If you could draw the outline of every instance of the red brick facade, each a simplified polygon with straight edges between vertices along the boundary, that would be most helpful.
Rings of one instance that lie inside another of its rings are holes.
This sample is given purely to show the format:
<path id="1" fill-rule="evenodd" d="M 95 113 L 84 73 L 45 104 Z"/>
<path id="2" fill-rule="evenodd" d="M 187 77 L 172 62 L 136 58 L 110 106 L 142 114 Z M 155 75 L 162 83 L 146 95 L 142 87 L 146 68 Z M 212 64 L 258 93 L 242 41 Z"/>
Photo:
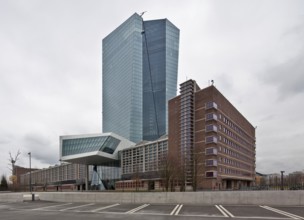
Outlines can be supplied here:
<path id="1" fill-rule="evenodd" d="M 178 163 L 182 163 L 184 168 L 183 172 L 185 177 L 182 181 L 188 188 L 203 189 L 237 189 L 247 187 L 253 184 L 255 176 L 255 129 L 239 111 L 212 85 L 201 90 L 193 80 L 189 80 L 181 84 L 181 95 L 169 100 L 169 153 L 179 159 Z"/>

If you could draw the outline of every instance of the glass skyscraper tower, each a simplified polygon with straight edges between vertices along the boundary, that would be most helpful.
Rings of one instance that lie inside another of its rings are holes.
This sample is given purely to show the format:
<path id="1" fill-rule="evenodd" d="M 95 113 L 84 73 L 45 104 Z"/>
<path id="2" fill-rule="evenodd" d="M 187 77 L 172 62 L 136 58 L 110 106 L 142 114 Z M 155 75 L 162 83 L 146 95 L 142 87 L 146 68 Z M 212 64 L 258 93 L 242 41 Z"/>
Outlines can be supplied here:
<path id="1" fill-rule="evenodd" d="M 103 39 L 103 49 L 102 53 L 103 65 L 102 82 L 103 96 L 103 132 L 114 132 L 134 142 L 138 142 L 142 140 L 154 140 L 167 133 L 168 127 L 167 122 L 168 100 L 176 96 L 177 84 L 178 53 L 179 49 L 179 29 L 166 19 L 143 21 L 142 17 L 135 13 L 116 29 Z"/>

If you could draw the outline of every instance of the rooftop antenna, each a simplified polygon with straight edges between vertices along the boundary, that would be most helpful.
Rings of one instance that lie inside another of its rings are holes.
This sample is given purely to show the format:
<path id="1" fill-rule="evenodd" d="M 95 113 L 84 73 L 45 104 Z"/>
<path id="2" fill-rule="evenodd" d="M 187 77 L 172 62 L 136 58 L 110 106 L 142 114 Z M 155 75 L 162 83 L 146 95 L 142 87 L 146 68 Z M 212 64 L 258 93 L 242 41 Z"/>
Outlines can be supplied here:
<path id="1" fill-rule="evenodd" d="M 141 17 L 148 11 L 143 11 L 145 12 L 140 13 L 140 17 Z"/>

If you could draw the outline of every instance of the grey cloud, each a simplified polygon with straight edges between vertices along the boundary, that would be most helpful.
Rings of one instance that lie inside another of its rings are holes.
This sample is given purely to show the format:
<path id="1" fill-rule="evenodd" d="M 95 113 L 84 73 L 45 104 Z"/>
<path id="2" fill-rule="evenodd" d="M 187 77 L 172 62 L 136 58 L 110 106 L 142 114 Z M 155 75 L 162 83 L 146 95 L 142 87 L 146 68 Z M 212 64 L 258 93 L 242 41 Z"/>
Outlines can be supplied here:
<path id="1" fill-rule="evenodd" d="M 54 152 L 54 147 L 53 147 L 49 137 L 45 137 L 41 134 L 37 133 L 33 134 L 26 134 L 24 138 L 23 137 L 24 145 L 24 152 L 25 148 L 28 152 L 31 152 L 32 158 L 38 160 L 43 163 L 51 164 L 55 164 L 58 160 L 59 159 L 58 150 Z"/>
<path id="2" fill-rule="evenodd" d="M 296 57 L 287 61 L 283 64 L 279 64 L 266 70 L 263 77 L 266 83 L 274 84 L 278 86 L 278 93 L 279 91 L 281 97 L 284 98 L 304 92 L 304 61 L 303 63 L 304 57 L 304 50 L 302 50 L 300 54 Z"/>
<path id="3" fill-rule="evenodd" d="M 303 25 L 298 25 L 301 18 L 303 22 L 303 1 L 293 1 L 289 2 L 276 0 L 267 2 L 219 1 L 152 1 L 141 2 L 134 0 L 126 1 L 72 0 L 54 0 L 50 1 L 30 0 L 1 0 L 0 7 L 0 134 L 0 174 L 6 171 L 8 152 L 20 149 L 23 154 L 20 160 L 20 165 L 28 166 L 27 152 L 31 151 L 37 166 L 58 163 L 59 135 L 86 133 L 101 131 L 101 40 L 117 26 L 135 12 L 148 11 L 144 18 L 148 20 L 166 17 L 181 29 L 179 76 L 179 83 L 185 81 L 185 73 L 190 73 L 192 78 L 202 87 L 207 86 L 210 79 L 214 79 L 216 87 L 251 121 L 262 121 L 258 126 L 257 146 L 258 158 L 257 170 L 273 172 L 280 166 L 284 167 L 303 168 L 301 143 L 295 141 L 304 139 L 289 135 L 285 141 L 279 138 L 285 134 L 287 129 L 292 133 L 303 132 L 301 111 L 293 111 L 293 117 L 298 118 L 297 123 L 287 124 L 290 120 L 288 107 L 274 98 L 269 102 L 269 93 L 274 85 L 279 89 L 270 94 L 275 97 L 285 94 L 289 95 L 302 94 L 296 96 L 292 108 L 302 102 L 303 96 L 303 49 Z M 247 77 L 243 74 L 251 75 L 248 79 L 260 78 L 252 81 L 249 89 L 239 85 Z M 282 161 L 270 156 L 278 150 L 282 151 Z M 280 64 L 272 59 L 273 51 L 280 55 Z M 282 124 L 282 119 L 287 127 L 283 130 L 277 130 L 278 125 Z M 291 146 L 291 153 L 284 149 L 285 145 Z M 285 51 L 277 49 L 281 41 Z M 263 62 L 270 63 L 266 70 Z M 291 131 L 296 124 L 298 131 Z M 172 8 L 168 12 L 164 4 Z"/>
<path id="4" fill-rule="evenodd" d="M 286 59 L 282 62 L 275 65 L 270 66 L 261 74 L 261 78 L 264 82 L 278 86 L 278 91 L 280 95 L 279 98 L 286 98 L 290 96 L 296 95 L 304 92 L 304 61 L 304 41 L 303 43 L 304 35 L 304 23 L 300 24 L 302 25 L 297 25 L 287 30 L 281 35 L 280 39 L 280 43 L 283 44 L 287 41 L 290 41 L 291 46 L 284 49 L 284 51 L 278 51 L 278 53 L 286 53 L 287 58 L 289 53 L 293 54 L 293 58 Z M 284 56 L 284 54 L 281 55 Z"/>

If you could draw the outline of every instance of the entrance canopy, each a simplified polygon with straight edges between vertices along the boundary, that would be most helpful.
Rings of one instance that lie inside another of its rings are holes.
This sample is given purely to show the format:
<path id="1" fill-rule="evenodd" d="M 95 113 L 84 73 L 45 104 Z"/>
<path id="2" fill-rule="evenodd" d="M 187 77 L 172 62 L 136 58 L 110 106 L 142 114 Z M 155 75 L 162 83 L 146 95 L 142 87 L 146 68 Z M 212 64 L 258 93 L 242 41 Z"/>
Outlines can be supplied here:
<path id="1" fill-rule="evenodd" d="M 64 136 L 60 136 L 60 160 L 63 161 L 73 163 L 91 165 L 101 165 L 105 163 L 119 160 L 118 153 L 119 151 L 130 147 L 136 144 L 120 136 L 113 133 L 103 133 L 101 134 L 75 135 Z"/>

